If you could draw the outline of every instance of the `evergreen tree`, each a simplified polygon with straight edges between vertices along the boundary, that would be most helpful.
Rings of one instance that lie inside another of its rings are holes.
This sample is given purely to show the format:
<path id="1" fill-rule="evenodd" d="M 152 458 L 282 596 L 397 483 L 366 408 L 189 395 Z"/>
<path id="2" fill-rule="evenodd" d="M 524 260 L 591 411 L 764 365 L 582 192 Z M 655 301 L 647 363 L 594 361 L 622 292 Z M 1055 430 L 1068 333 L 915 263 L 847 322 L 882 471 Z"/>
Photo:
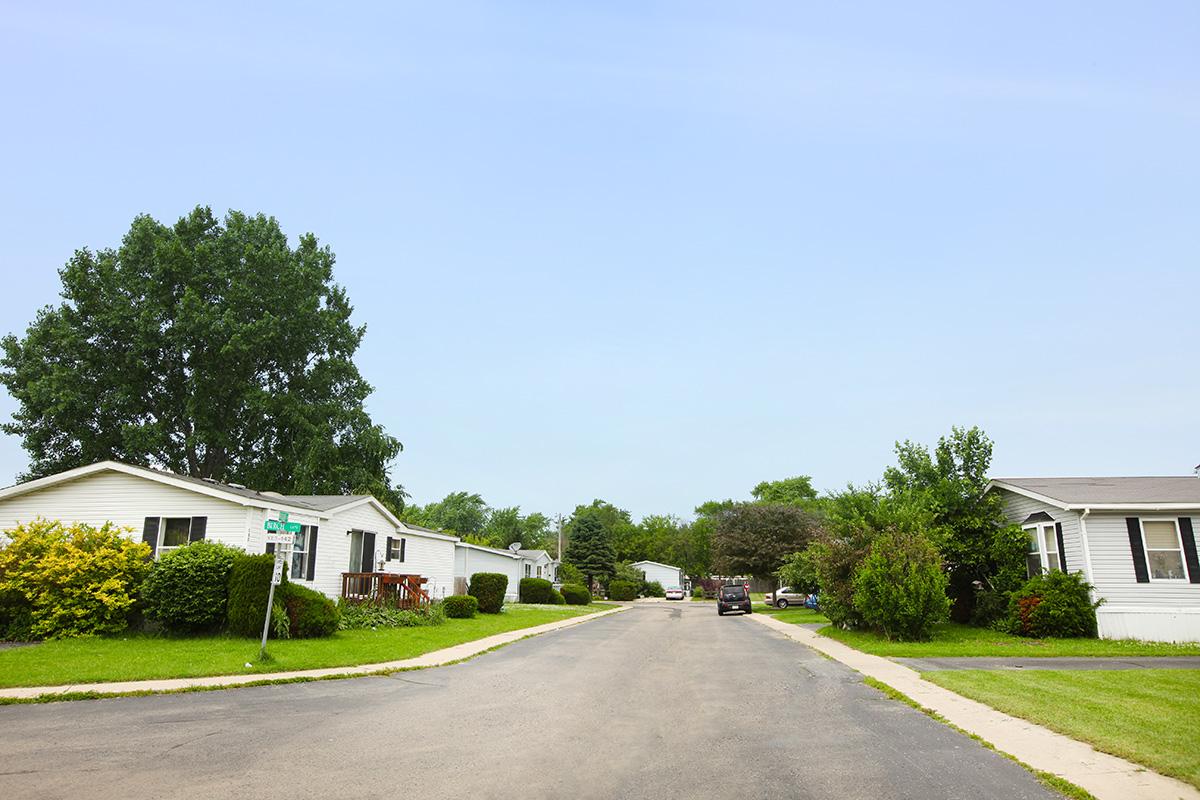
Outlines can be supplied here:
<path id="1" fill-rule="evenodd" d="M 565 553 L 565 561 L 573 565 L 586 576 L 590 587 L 595 579 L 610 579 L 615 571 L 615 554 L 608 534 L 599 518 L 594 514 L 582 514 L 573 521 L 571 539 Z"/>

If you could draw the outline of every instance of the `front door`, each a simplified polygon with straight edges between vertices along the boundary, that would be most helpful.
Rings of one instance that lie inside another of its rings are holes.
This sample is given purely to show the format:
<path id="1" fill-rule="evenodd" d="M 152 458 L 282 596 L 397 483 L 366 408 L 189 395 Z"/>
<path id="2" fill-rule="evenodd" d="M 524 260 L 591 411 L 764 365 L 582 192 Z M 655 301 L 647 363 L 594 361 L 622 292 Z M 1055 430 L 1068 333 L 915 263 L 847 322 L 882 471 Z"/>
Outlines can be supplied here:
<path id="1" fill-rule="evenodd" d="M 349 532 L 350 540 L 350 547 L 348 572 L 375 572 L 375 540 L 376 536 L 375 532 L 355 531 Z"/>

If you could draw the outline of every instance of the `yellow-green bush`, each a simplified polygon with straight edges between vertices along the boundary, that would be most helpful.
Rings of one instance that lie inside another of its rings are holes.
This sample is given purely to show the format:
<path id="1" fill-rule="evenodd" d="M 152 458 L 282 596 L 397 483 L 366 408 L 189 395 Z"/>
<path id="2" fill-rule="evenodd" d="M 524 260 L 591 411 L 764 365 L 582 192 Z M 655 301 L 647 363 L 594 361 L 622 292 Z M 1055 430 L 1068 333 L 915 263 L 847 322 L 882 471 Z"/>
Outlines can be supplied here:
<path id="1" fill-rule="evenodd" d="M 65 525 L 60 522 L 38 519 L 5 532 L 9 541 L 0 548 L 0 594 L 4 599 L 10 629 L 7 633 L 14 638 L 57 638 L 93 634 L 115 633 L 125 629 L 136 606 L 136 594 L 151 567 L 149 546 L 128 537 L 127 530 L 107 523 L 99 528 L 83 524 Z M 15 620 L 23 630 L 13 630 Z"/>

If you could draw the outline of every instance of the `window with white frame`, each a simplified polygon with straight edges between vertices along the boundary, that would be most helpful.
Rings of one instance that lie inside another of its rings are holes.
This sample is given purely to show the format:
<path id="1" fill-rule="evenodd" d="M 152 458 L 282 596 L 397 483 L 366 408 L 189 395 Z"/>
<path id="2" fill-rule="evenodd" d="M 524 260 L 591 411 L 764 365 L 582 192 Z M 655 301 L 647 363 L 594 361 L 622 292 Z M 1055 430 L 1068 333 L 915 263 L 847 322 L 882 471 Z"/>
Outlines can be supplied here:
<path id="1" fill-rule="evenodd" d="M 524 571 L 525 577 L 532 577 L 532 565 L 527 562 L 524 566 Z"/>
<path id="2" fill-rule="evenodd" d="M 166 553 L 188 544 L 190 537 L 192 521 L 191 516 L 181 518 L 161 518 L 159 538 L 156 554 L 160 557 Z"/>
<path id="3" fill-rule="evenodd" d="M 288 574 L 290 579 L 301 580 L 311 580 L 312 576 L 307 574 L 307 556 L 311 539 L 312 526 L 302 526 L 300 531 L 294 534 L 294 539 L 291 552 L 291 560 Z"/>
<path id="4" fill-rule="evenodd" d="M 1143 541 L 1151 580 L 1187 580 L 1187 575 L 1185 570 L 1182 543 L 1177 522 L 1173 519 L 1141 519 Z"/>
<path id="5" fill-rule="evenodd" d="M 1028 525 L 1023 528 L 1027 535 L 1027 573 L 1029 577 L 1051 570 L 1061 570 L 1061 559 L 1058 551 L 1056 526 L 1052 521 L 1033 525 Z"/>

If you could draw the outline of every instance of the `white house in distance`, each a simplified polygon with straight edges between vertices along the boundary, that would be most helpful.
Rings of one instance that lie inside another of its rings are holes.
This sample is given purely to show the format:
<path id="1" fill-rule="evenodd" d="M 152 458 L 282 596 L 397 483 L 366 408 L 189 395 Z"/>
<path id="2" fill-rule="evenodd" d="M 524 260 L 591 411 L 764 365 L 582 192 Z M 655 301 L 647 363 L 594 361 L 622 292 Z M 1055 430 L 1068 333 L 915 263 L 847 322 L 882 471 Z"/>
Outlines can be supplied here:
<path id="1" fill-rule="evenodd" d="M 1183 642 L 1200 642 L 1200 571 L 1195 536 L 1200 523 L 1200 477 L 1174 476 L 1170 477 L 996 478 L 989 482 L 988 490 L 1002 493 L 1007 520 L 1022 525 L 1029 535 L 1028 571 L 1051 569 L 1080 572 L 1093 587 L 1093 598 L 1105 601 L 1097 610 L 1100 637 Z"/>
<path id="2" fill-rule="evenodd" d="M 518 549 L 518 553 L 524 561 L 523 572 L 523 577 L 530 577 L 546 579 L 552 582 L 557 582 L 557 569 L 559 562 L 551 557 L 547 551 L 542 549 Z"/>
<path id="3" fill-rule="evenodd" d="M 343 593 L 343 573 L 389 573 L 425 577 L 424 590 L 435 600 L 454 592 L 456 537 L 405 525 L 372 495 L 283 495 L 111 461 L 105 461 L 0 489 L 0 532 L 37 518 L 102 525 L 107 522 L 131 529 L 131 536 L 146 542 L 157 555 L 201 538 L 221 542 L 255 554 L 272 550 L 265 542 L 264 522 L 287 511 L 291 521 L 302 524 L 289 563 L 289 580 L 314 588 L 335 599 Z"/>
<path id="4" fill-rule="evenodd" d="M 643 573 L 647 582 L 658 582 L 664 587 L 684 587 L 684 576 L 681 568 L 652 561 L 640 561 L 630 564 L 632 568 L 639 570 Z"/>
<path id="5" fill-rule="evenodd" d="M 518 600 L 519 582 L 524 575 L 524 567 L 527 562 L 517 551 L 489 547 L 460 541 L 456 541 L 454 552 L 454 574 L 459 580 L 457 593 L 465 593 L 471 575 L 482 572 L 506 574 L 508 581 L 505 598 L 507 602 Z"/>

